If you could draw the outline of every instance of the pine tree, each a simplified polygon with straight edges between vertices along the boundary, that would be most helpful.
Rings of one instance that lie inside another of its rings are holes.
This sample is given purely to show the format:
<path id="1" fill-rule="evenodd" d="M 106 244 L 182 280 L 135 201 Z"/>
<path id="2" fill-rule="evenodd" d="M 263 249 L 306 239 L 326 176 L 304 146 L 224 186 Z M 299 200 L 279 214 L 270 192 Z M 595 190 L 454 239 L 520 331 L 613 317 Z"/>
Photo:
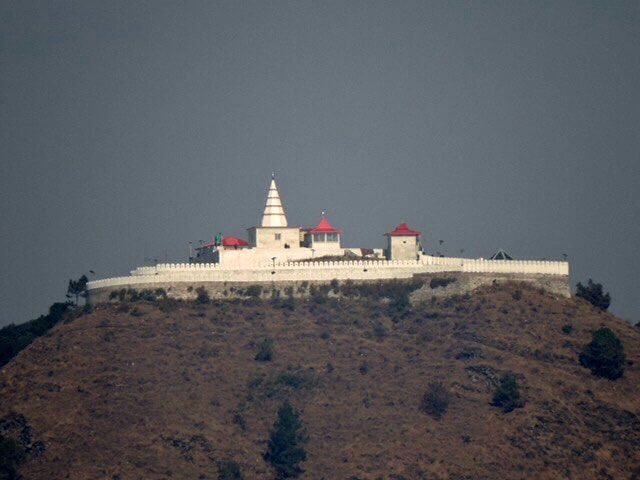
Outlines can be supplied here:
<path id="1" fill-rule="evenodd" d="M 69 281 L 67 293 L 67 297 L 75 296 L 75 304 L 78 305 L 78 297 L 85 294 L 87 289 L 88 278 L 83 274 L 79 279 L 75 281 L 71 279 Z"/>
<path id="2" fill-rule="evenodd" d="M 287 400 L 278 410 L 278 417 L 274 425 L 269 441 L 267 451 L 264 455 L 264 459 L 270 463 L 276 471 L 278 479 L 298 478 L 304 471 L 298 464 L 306 460 L 306 453 L 303 447 L 308 440 L 303 427 L 299 414 Z"/>

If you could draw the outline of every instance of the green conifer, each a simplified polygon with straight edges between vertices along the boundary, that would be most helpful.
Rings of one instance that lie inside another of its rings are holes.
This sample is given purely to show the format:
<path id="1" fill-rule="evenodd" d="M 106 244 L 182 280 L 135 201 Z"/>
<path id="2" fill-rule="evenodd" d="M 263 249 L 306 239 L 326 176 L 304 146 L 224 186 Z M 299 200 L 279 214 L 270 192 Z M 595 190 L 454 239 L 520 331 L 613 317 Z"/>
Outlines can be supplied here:
<path id="1" fill-rule="evenodd" d="M 592 334 L 592 341 L 584 346 L 579 358 L 581 365 L 590 369 L 593 374 L 599 376 L 613 380 L 622 377 L 624 370 L 626 359 L 623 346 L 620 340 L 610 328 L 602 327 Z"/>
<path id="2" fill-rule="evenodd" d="M 298 478 L 304 471 L 299 464 L 306 460 L 306 453 L 303 447 L 307 439 L 299 414 L 287 400 L 278 410 L 278 417 L 274 425 L 269 441 L 267 451 L 264 455 L 264 459 L 270 463 L 276 471 L 278 479 Z"/>

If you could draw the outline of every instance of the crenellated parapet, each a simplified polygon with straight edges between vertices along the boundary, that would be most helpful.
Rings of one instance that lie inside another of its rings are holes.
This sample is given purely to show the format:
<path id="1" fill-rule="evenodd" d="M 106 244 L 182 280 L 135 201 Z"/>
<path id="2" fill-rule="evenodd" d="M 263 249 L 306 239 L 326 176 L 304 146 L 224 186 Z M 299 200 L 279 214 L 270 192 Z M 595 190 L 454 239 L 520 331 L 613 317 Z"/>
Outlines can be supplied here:
<path id="1" fill-rule="evenodd" d="M 128 276 L 102 279 L 89 282 L 88 287 L 89 292 L 96 289 L 134 287 L 138 285 L 154 285 L 184 283 L 215 282 L 236 282 L 257 283 L 279 281 L 306 281 L 357 280 L 361 281 L 372 280 L 405 279 L 420 274 L 453 272 L 486 274 L 491 273 L 501 274 L 569 276 L 569 266 L 568 262 L 524 260 L 491 260 L 445 257 L 433 257 L 424 255 L 418 260 L 382 260 L 310 261 L 265 262 L 249 267 L 242 267 L 226 264 L 204 263 L 164 263 L 153 266 L 138 267 Z"/>

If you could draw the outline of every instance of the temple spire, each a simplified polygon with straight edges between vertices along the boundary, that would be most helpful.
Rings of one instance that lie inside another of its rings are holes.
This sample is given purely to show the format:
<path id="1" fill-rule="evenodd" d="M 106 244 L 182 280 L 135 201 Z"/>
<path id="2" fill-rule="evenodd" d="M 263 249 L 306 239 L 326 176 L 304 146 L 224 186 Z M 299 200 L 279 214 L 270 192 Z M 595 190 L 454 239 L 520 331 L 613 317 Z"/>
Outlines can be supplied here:
<path id="1" fill-rule="evenodd" d="M 272 172 L 272 177 L 261 225 L 263 227 L 287 227 L 288 224 L 275 181 L 275 173 Z"/>

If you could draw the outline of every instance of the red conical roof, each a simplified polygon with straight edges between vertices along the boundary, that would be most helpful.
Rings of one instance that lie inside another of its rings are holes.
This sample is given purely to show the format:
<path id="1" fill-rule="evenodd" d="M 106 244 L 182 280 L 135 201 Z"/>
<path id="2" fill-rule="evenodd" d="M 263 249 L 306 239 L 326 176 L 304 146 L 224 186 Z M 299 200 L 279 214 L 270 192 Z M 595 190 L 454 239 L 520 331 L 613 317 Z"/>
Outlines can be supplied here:
<path id="1" fill-rule="evenodd" d="M 324 233 L 333 233 L 342 234 L 343 231 L 336 229 L 331 225 L 327 219 L 323 217 L 318 225 L 314 228 L 309 230 L 309 233 L 313 234 Z"/>
<path id="2" fill-rule="evenodd" d="M 386 234 L 386 235 L 391 236 L 420 236 L 422 232 L 412 230 L 408 227 L 407 223 L 402 223 L 397 226 L 395 230 Z"/>

